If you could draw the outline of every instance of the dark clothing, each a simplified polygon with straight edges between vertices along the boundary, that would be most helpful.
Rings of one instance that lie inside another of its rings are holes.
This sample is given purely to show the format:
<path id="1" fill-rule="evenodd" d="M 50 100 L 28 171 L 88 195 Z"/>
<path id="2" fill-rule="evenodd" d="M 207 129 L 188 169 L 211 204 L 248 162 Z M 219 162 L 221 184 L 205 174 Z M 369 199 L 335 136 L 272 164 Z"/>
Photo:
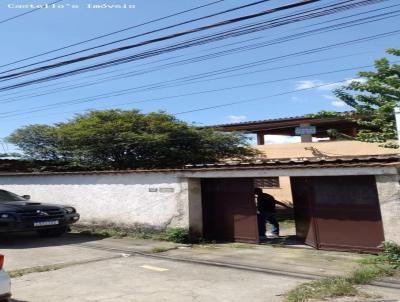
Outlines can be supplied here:
<path id="1" fill-rule="evenodd" d="M 259 212 L 274 213 L 276 212 L 275 199 L 271 196 L 264 193 L 262 193 L 258 195 L 257 200 L 257 207 Z"/>
<path id="2" fill-rule="evenodd" d="M 274 213 L 269 214 L 265 212 L 259 212 L 258 217 L 258 224 L 259 236 L 265 236 L 266 232 L 266 223 L 268 223 L 272 226 L 271 231 L 272 235 L 279 236 L 279 224 L 276 218 L 276 214 Z"/>
<path id="3" fill-rule="evenodd" d="M 266 224 L 267 222 L 272 225 L 271 231 L 273 235 L 279 236 L 279 226 L 278 222 L 276 218 L 276 201 L 273 197 L 269 195 L 264 193 L 260 193 L 257 197 L 258 221 L 259 236 L 265 236 L 266 230 Z"/>

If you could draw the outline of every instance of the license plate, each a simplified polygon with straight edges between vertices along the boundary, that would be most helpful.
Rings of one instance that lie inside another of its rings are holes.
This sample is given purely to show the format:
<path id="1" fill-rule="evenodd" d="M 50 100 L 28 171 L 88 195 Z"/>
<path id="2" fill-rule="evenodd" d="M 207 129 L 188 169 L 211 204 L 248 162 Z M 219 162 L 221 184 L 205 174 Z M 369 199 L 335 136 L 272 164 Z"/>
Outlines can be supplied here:
<path id="1" fill-rule="evenodd" d="M 53 220 L 55 221 L 48 221 L 34 222 L 34 227 L 47 226 L 54 225 L 58 225 L 59 223 L 59 221 L 57 220 Z"/>

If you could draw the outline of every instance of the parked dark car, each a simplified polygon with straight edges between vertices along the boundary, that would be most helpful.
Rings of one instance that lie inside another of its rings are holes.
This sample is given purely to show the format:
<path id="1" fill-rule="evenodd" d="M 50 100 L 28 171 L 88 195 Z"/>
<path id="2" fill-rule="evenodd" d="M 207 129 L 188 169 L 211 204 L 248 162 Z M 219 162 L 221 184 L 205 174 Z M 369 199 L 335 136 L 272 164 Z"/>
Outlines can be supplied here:
<path id="1" fill-rule="evenodd" d="M 0 233 L 15 232 L 25 232 L 34 231 L 43 236 L 60 236 L 68 231 L 70 225 L 78 221 L 80 217 L 75 208 L 68 206 L 61 206 L 49 204 L 45 204 L 38 202 L 29 201 L 30 197 L 29 195 L 20 196 L 5 190 L 0 190 Z"/>

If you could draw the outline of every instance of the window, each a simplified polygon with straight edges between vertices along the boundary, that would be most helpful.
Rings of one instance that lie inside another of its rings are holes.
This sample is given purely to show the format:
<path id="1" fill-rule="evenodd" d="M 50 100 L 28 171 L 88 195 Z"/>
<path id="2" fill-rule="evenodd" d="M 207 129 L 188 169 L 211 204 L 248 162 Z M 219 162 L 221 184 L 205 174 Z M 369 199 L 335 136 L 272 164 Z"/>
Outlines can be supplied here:
<path id="1" fill-rule="evenodd" d="M 267 177 L 263 178 L 255 178 L 254 183 L 255 187 L 266 188 L 279 188 L 280 186 L 279 177 Z"/>
<path id="2" fill-rule="evenodd" d="M 25 201 L 25 199 L 15 194 L 4 190 L 0 190 L 0 202 L 7 201 Z"/>

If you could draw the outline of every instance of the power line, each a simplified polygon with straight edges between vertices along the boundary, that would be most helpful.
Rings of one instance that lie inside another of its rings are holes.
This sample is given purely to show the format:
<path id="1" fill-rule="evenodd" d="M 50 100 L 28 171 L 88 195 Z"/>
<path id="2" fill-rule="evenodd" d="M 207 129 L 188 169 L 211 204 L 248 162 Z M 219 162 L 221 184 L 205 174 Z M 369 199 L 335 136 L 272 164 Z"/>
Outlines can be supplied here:
<path id="1" fill-rule="evenodd" d="M 369 53 L 367 52 L 361 52 L 353 54 L 333 57 L 324 59 L 314 60 L 292 64 L 270 68 L 258 70 L 235 74 L 228 75 L 217 77 L 209 78 L 216 75 L 232 72 L 228 69 L 221 69 L 210 72 L 202 73 L 183 77 L 171 80 L 154 83 L 127 89 L 130 91 L 135 90 L 135 92 L 147 91 L 149 88 L 156 89 L 160 89 L 169 88 L 174 82 L 178 83 L 172 87 L 175 87 L 183 85 L 188 85 L 196 83 L 207 82 L 222 79 L 235 77 L 257 73 L 274 70 L 297 66 L 306 65 L 319 62 L 324 62 L 337 59 L 361 55 L 359 54 Z M 51 93 L 42 93 L 40 94 L 35 94 L 27 95 L 16 97 L 8 98 L 0 100 L 0 104 L 3 103 L 8 103 L 15 102 L 23 100 L 27 98 L 33 98 L 43 96 Z M 265 65 L 266 62 L 261 63 L 258 65 Z M 249 66 L 250 68 L 254 66 Z"/>
<path id="2" fill-rule="evenodd" d="M 235 18 L 222 21 L 204 26 L 199 27 L 152 39 L 129 45 L 97 53 L 82 57 L 45 66 L 0 77 L 0 79 L 7 79 L 30 74 L 71 64 L 107 55 L 126 50 L 135 48 L 176 38 L 220 27 L 260 17 L 269 14 L 317 2 L 322 0 L 306 0 L 304 1 L 290 4 L 273 8 L 256 13 Z M 3 74 L 9 72 L 4 70 Z"/>
<path id="3" fill-rule="evenodd" d="M 219 108 L 232 106 L 240 104 L 252 102 L 259 101 L 271 98 L 299 92 L 304 91 L 310 90 L 322 87 L 331 86 L 337 84 L 344 83 L 349 80 L 341 80 L 343 81 L 332 82 L 324 84 L 314 86 L 309 88 L 305 88 L 287 91 L 275 94 L 259 97 L 232 102 L 222 104 L 213 106 L 205 107 L 201 107 L 196 109 L 185 111 L 174 113 L 172 114 L 175 115 L 179 115 L 196 112 L 210 110 Z M 356 79 L 354 80 L 358 79 L 360 78 L 354 78 Z"/>
<path id="4" fill-rule="evenodd" d="M 0 73 L 1 74 L 13 71 L 47 62 L 81 53 L 114 44 L 128 40 L 144 36 L 180 26 L 224 14 L 270 1 L 271 0 L 263 0 L 226 10 L 216 13 L 182 22 L 172 25 L 153 30 L 126 38 L 110 42 L 78 51 L 56 57 L 50 59 L 44 60 L 30 64 L 5 71 Z M 191 11 L 218 3 L 225 0 L 221 0 L 212 3 L 174 14 L 147 22 L 134 26 L 129 27 L 121 30 L 80 42 L 64 47 L 24 59 L 10 63 L 0 66 L 0 68 L 7 66 L 30 59 L 38 57 L 75 46 L 95 40 L 128 30 L 140 27 L 146 25 Z"/>
<path id="5" fill-rule="evenodd" d="M 207 4 L 195 7 L 166 16 L 148 21 L 137 25 L 125 28 L 112 32 L 89 39 L 67 45 L 63 47 L 55 49 L 45 52 L 32 56 L 22 59 L 5 64 L 0 66 L 0 68 L 12 65 L 35 58 L 63 50 L 76 46 L 103 38 L 123 32 L 150 24 L 167 19 L 173 17 L 200 9 L 226 1 L 224 0 L 219 0 Z M 64 0 L 60 0 L 59 2 Z"/>
<path id="6" fill-rule="evenodd" d="M 189 47 L 197 46 L 202 44 L 241 35 L 250 33 L 255 31 L 264 30 L 267 28 L 275 27 L 270 24 L 264 25 L 265 21 L 257 25 L 259 28 L 251 27 L 247 29 L 240 28 L 226 33 L 215 34 L 211 36 L 193 40 L 162 48 L 158 50 L 153 50 L 131 56 L 125 57 L 86 67 L 37 79 L 13 85 L 0 88 L 0 90 L 6 90 L 13 89 L 50 80 L 58 79 L 59 78 L 93 70 L 104 68 L 121 64 L 161 54 L 162 53 L 173 51 Z M 332 13 L 332 9 L 317 13 L 319 14 L 314 13 L 302 18 L 297 18 L 286 22 L 280 23 L 274 26 L 280 26 L 294 22 L 296 22 L 310 18 L 320 17 L 327 14 Z M 367 0 L 350 5 L 337 8 L 336 7 L 334 12 L 341 11 L 344 9 L 354 8 L 356 6 L 369 4 L 385 0 Z M 42 67 L 45 68 L 56 68 L 56 66 L 51 67 Z M 6 77 L 11 77 L 14 75 L 9 75 Z M 32 72 L 39 72 L 38 70 Z"/>
<path id="7" fill-rule="evenodd" d="M 48 4 L 44 4 L 40 7 L 18 15 L 5 19 L 0 21 L 0 24 L 2 24 L 10 21 L 21 17 L 25 15 L 30 14 L 43 8 L 43 6 L 50 6 L 58 3 L 63 1 L 64 0 L 59 0 Z"/>
<path id="8" fill-rule="evenodd" d="M 185 94 L 178 95 L 165 97 L 159 97 L 159 98 L 142 101 L 134 102 L 132 103 L 142 103 L 146 101 L 163 99 L 162 100 L 180 97 L 185 96 L 189 96 L 202 94 L 214 92 L 223 91 L 241 88 L 250 87 L 268 84 L 280 82 L 297 79 L 330 74 L 343 72 L 345 71 L 356 70 L 362 68 L 373 67 L 374 64 L 367 65 L 354 67 L 336 70 L 310 74 L 303 75 L 292 77 L 267 81 L 258 82 L 241 85 L 231 86 L 222 88 L 189 93 Z M 28 110 L 22 113 L 16 113 L 17 111 L 6 112 L 0 113 L 3 115 L 2 118 L 17 116 L 47 110 L 52 107 L 58 108 L 61 105 L 72 105 L 74 104 L 59 103 L 58 104 L 46 105 L 37 107 L 29 108 L 34 110 Z M 87 101 L 81 101 L 78 103 L 83 103 Z M 393 62 L 396 63 L 397 61 Z"/>
<path id="9" fill-rule="evenodd" d="M 297 29 L 309 28 L 318 25 L 329 23 L 340 20 L 347 19 L 357 16 L 368 14 L 372 12 L 376 12 L 400 6 L 400 4 L 395 4 L 376 9 L 376 8 L 367 11 L 329 20 L 322 22 L 315 23 L 307 26 L 299 27 Z M 80 81 L 83 79 L 96 77 L 125 70 L 129 70 L 133 68 L 131 67 L 125 68 L 107 72 L 103 72 L 98 74 L 87 76 L 80 79 L 75 79 L 58 83 L 47 85 L 26 90 L 21 93 L 26 92 L 39 90 L 45 88 L 59 85 L 65 83 Z M 252 38 L 236 42 L 226 44 L 219 46 L 206 49 L 207 51 L 210 50 L 222 48 L 229 46 L 246 43 L 247 42 L 261 39 L 266 37 L 259 36 L 259 37 Z M 168 60 L 188 55 L 188 54 L 171 57 L 142 64 L 135 66 L 134 68 Z M 43 93 L 41 94 L 31 94 L 24 96 L 18 96 L 10 98 L 4 99 L 5 100 L 23 99 L 25 97 L 35 97 L 44 95 L 48 95 Z M 104 82 L 103 79 L 108 79 L 112 80 L 121 78 L 123 76 L 135 75 L 135 73 L 124 73 L 111 77 L 98 79 Z M 71 89 L 74 89 L 82 87 L 86 87 L 86 85 L 74 85 L 70 86 L 66 86 L 58 88 L 60 90 L 53 90 L 52 93 L 55 93 L 59 91 L 65 91 L 65 88 L 71 87 Z M 14 95 L 22 92 L 12 92 L 14 93 L 5 94 L 4 96 Z M 206 50 L 201 50 L 200 51 L 196 51 L 193 53 L 203 52 Z M 375 15 L 364 19 L 375 17 L 381 15 Z M 156 66 L 157 70 L 163 66 Z M 88 85 L 95 82 L 87 82 Z M 389 12 L 388 14 L 392 14 L 395 12 Z M 47 92 L 52 92 L 50 90 L 46 91 Z M 389 18 L 394 16 L 388 16 Z M 379 20 L 373 20 L 374 22 Z M 338 27 L 338 24 L 334 25 Z M 96 79 L 96 84 L 98 81 Z"/>
<path id="10" fill-rule="evenodd" d="M 362 38 L 350 40 L 343 42 L 331 44 L 324 46 L 288 54 L 266 59 L 254 61 L 249 63 L 243 64 L 238 65 L 214 71 L 213 74 L 221 74 L 229 72 L 236 71 L 277 61 L 300 56 L 308 55 L 320 52 L 342 47 L 365 42 L 374 40 L 393 35 L 399 34 L 400 30 L 392 32 L 387 32 L 380 34 L 371 36 L 367 36 Z M 58 106 L 66 104 L 72 104 L 83 103 L 97 100 L 102 98 L 118 96 L 128 94 L 136 91 L 137 87 L 132 87 L 134 88 L 130 88 L 111 92 L 93 96 L 85 99 L 80 98 L 72 100 L 55 103 L 50 105 L 45 105 L 39 107 L 44 108 L 54 106 Z M 212 74 L 210 72 L 202 73 L 202 77 Z M 34 109 L 33 107 L 28 109 Z"/>
<path id="11" fill-rule="evenodd" d="M 389 18 L 395 17 L 399 15 L 400 9 L 396 11 L 388 12 L 342 23 L 316 29 L 304 32 L 294 35 L 289 35 L 290 40 L 301 38 L 310 34 L 318 34 L 333 30 L 338 30 L 354 26 L 362 25 L 366 23 L 374 22 Z M 94 81 L 61 87 L 56 89 L 44 91 L 44 92 L 12 97 L 1 100 L 0 103 L 5 103 L 22 100 L 28 98 L 37 97 L 70 90 L 100 84 L 112 80 L 128 78 L 137 75 L 137 71 L 133 72 L 98 79 Z M 287 42 L 288 40 L 281 38 L 274 40 L 255 44 L 237 48 L 236 51 L 242 52 L 251 49 L 273 45 L 275 41 L 282 42 Z M 205 55 L 205 59 L 214 59 L 218 53 Z M 222 55 L 231 54 L 235 49 L 231 50 L 222 52 Z M 169 83 L 173 82 L 179 79 L 165 81 Z M 149 86 L 154 88 L 154 84 L 142 86 L 143 87 Z M 159 65 L 158 67 L 154 68 L 158 71 L 161 69 Z M 159 85 L 165 82 L 155 84 Z M 188 78 L 194 77 L 192 75 Z M 205 74 L 211 73 L 209 72 Z"/>

